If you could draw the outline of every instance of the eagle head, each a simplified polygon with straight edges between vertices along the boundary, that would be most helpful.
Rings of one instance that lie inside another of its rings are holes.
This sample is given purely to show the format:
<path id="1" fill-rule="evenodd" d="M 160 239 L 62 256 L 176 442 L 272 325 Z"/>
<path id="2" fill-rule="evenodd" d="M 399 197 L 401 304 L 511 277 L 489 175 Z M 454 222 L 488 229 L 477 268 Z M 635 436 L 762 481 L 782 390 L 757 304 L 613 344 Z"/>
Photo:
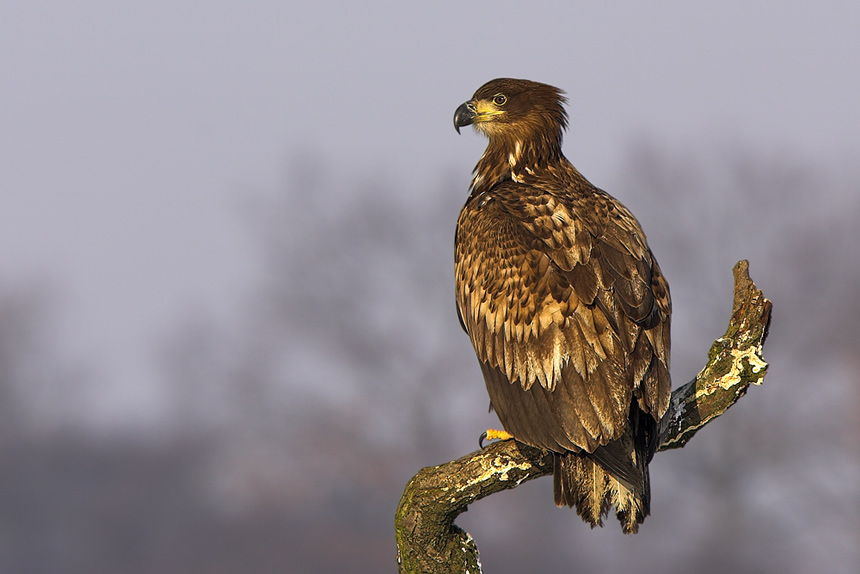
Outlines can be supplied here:
<path id="1" fill-rule="evenodd" d="M 479 88 L 471 99 L 458 107 L 454 116 L 455 129 L 459 132 L 460 127 L 471 125 L 491 139 L 500 136 L 505 139 L 512 138 L 522 141 L 527 141 L 536 137 L 543 138 L 561 143 L 561 135 L 567 124 L 567 114 L 564 108 L 565 98 L 562 90 L 546 84 L 527 80 L 504 78 L 489 81 Z"/>
<path id="2" fill-rule="evenodd" d="M 482 191 L 505 179 L 523 182 L 527 174 L 535 174 L 544 167 L 564 159 L 561 149 L 563 131 L 567 125 L 567 114 L 564 108 L 565 98 L 562 91 L 552 86 L 527 80 L 500 78 L 488 82 L 479 88 L 471 99 L 458 107 L 454 116 L 454 125 L 458 132 L 460 127 L 470 125 L 488 137 L 488 146 L 475 168 L 472 184 L 473 191 Z"/>

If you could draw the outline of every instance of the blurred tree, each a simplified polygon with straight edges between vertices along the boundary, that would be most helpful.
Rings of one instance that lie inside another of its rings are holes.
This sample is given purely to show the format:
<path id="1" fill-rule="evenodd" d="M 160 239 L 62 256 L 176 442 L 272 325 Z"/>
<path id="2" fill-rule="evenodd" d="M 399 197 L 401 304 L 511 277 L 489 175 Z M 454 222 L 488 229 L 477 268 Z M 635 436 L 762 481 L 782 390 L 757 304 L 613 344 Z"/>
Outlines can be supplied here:
<path id="1" fill-rule="evenodd" d="M 56 312 L 51 291 L 43 284 L 30 284 L 16 287 L 0 286 L 0 437 L 0 444 L 54 429 L 61 418 L 67 425 L 69 420 L 67 406 L 75 399 L 67 394 L 74 393 L 79 374 L 60 359 L 56 340 L 51 329 Z"/>
<path id="2" fill-rule="evenodd" d="M 157 348 L 174 403 L 160 443 L 70 433 L 61 412 L 85 416 L 87 405 L 75 390 L 90 371 L 67 370 L 52 348 L 50 305 L 24 290 L 0 292 L 0 535 L 0 572 L 329 571 L 374 572 L 395 570 L 391 517 L 406 482 L 416 468 L 449 460 L 474 449 L 478 432 L 494 424 L 472 351 L 456 320 L 453 299 L 453 226 L 467 190 L 464 173 L 417 187 L 332 173 L 307 153 L 293 160 L 285 190 L 245 211 L 259 245 L 266 277 L 231 321 L 218 322 L 204 313 L 182 319 Z M 777 307 L 769 339 L 767 392 L 752 393 L 682 452 L 661 454 L 652 469 L 652 515 L 636 537 L 624 537 L 614 529 L 588 530 L 577 518 L 552 506 L 548 481 L 540 480 L 474 505 L 457 522 L 478 533 L 486 572 L 569 571 L 571 563 L 592 571 L 683 572 L 856 572 L 860 566 L 860 442 L 858 342 L 860 272 L 854 247 L 860 242 L 860 175 L 850 169 L 829 174 L 798 159 L 710 147 L 670 153 L 646 142 L 633 148 L 612 182 L 600 182 L 637 214 L 671 284 L 675 306 L 673 373 L 677 385 L 694 377 L 731 306 L 731 279 L 724 271 L 745 256 L 753 262 L 753 277 Z M 16 430 L 35 422 L 54 431 L 24 441 Z"/>
<path id="3" fill-rule="evenodd" d="M 860 515 L 860 493 L 850 477 L 859 470 L 856 418 L 847 407 L 853 385 L 846 365 L 852 324 L 860 318 L 849 293 L 860 288 L 858 266 L 846 267 L 858 230 L 857 179 L 832 182 L 802 161 L 732 151 L 690 150 L 675 155 L 643 143 L 633 148 L 612 191 L 637 213 L 671 283 L 676 304 L 674 374 L 677 382 L 691 379 L 731 305 L 730 280 L 724 270 L 747 254 L 753 260 L 756 280 L 778 304 L 768 352 L 774 386 L 766 400 L 753 396 L 693 445 L 683 456 L 662 455 L 653 473 L 654 509 L 647 528 L 633 540 L 616 541 L 612 532 L 588 533 L 550 505 L 530 527 L 515 530 L 504 517 L 545 506 L 546 485 L 529 486 L 474 506 L 460 521 L 465 528 L 482 532 L 481 545 L 489 572 L 515 571 L 524 566 L 553 570 L 576 556 L 578 563 L 613 570 L 640 565 L 643 552 L 669 572 L 714 563 L 713 571 L 804 571 L 799 565 L 856 563 L 858 556 L 848 541 L 857 531 L 850 523 Z M 413 468 L 446 460 L 473 449 L 474 436 L 494 419 L 486 414 L 486 398 L 466 340 L 457 325 L 452 303 L 451 248 L 453 223 L 466 191 L 463 184 L 440 181 L 439 189 L 396 191 L 385 181 L 333 181 L 314 160 L 302 156 L 293 164 L 287 193 L 258 209 L 251 222 L 263 237 L 267 280 L 251 298 L 245 324 L 231 335 L 231 345 L 212 348 L 214 365 L 234 356 L 228 378 L 231 414 L 218 464 L 211 469 L 219 482 L 219 504 L 244 499 L 247 512 L 278 502 L 332 536 L 354 538 L 360 530 L 364 552 L 350 559 L 350 567 L 371 572 L 385 567 L 374 559 L 391 559 L 390 513 Z M 838 474 L 847 505 L 836 504 L 829 482 L 817 482 L 822 467 Z M 309 538 L 291 539 L 311 572 L 319 554 Z M 707 540 L 724 539 L 722 559 L 709 555 Z M 521 548 L 553 549 L 523 558 Z M 801 528 L 811 518 L 814 528 Z"/>

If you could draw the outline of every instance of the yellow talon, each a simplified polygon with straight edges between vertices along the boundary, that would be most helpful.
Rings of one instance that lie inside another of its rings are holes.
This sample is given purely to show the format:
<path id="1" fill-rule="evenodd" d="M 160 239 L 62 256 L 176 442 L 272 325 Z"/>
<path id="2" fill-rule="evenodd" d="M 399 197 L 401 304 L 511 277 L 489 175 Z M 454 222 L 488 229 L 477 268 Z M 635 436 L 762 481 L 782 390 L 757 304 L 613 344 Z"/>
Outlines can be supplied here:
<path id="1" fill-rule="evenodd" d="M 484 440 L 507 440 L 515 438 L 511 434 L 503 430 L 489 429 L 481 434 L 479 441 L 479 445 L 481 449 L 484 449 Z"/>

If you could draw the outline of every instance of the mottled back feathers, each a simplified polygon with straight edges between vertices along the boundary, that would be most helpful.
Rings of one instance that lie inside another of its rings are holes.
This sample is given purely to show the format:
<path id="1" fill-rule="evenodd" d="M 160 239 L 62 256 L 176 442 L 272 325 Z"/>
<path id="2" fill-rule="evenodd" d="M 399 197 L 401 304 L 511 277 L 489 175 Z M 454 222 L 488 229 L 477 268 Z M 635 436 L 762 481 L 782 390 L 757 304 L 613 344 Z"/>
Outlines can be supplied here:
<path id="1" fill-rule="evenodd" d="M 488 148 L 476 167 L 471 193 L 458 219 L 455 243 L 456 296 L 459 313 L 479 359 L 492 404 L 506 430 L 520 441 L 556 452 L 556 503 L 574 506 L 589 523 L 598 524 L 610 505 L 615 506 L 625 532 L 633 532 L 649 511 L 647 462 L 653 454 L 656 423 L 667 409 L 671 388 L 669 372 L 669 333 L 671 306 L 668 287 L 636 218 L 614 198 L 590 184 L 561 154 L 561 135 L 566 121 L 559 89 L 521 80 L 496 80 L 484 86 L 456 112 L 455 126 L 473 124 L 489 138 Z"/>

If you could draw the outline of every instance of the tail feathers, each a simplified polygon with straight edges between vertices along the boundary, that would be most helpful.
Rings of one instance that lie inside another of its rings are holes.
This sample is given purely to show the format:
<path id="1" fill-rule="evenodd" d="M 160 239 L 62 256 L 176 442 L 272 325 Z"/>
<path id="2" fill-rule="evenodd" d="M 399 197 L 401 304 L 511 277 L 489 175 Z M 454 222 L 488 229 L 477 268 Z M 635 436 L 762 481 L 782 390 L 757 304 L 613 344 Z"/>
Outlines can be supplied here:
<path id="1" fill-rule="evenodd" d="M 638 527 L 649 513 L 650 493 L 647 466 L 641 484 L 632 488 L 628 483 L 620 482 L 614 478 L 588 455 L 576 453 L 554 455 L 554 493 L 556 505 L 561 506 L 575 507 L 579 515 L 593 527 L 603 525 L 602 518 L 608 514 L 610 506 L 615 506 L 616 516 L 621 524 L 623 532 L 629 534 L 638 532 Z"/>

